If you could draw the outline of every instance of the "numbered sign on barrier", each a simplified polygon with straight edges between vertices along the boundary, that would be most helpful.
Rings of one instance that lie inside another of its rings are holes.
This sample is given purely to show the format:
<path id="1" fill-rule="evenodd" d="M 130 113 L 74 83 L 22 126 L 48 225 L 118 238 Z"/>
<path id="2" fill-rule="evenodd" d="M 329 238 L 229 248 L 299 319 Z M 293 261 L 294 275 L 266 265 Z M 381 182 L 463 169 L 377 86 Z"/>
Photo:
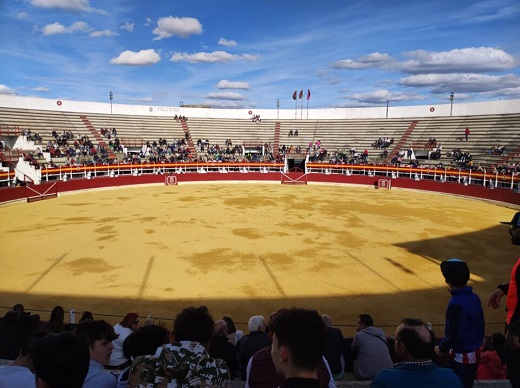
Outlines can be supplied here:
<path id="1" fill-rule="evenodd" d="M 378 187 L 381 188 L 390 190 L 391 188 L 391 180 L 383 179 L 379 179 L 378 182 Z"/>
<path id="2" fill-rule="evenodd" d="M 177 185 L 178 183 L 177 177 L 174 175 L 170 175 L 165 177 L 165 185 Z"/>

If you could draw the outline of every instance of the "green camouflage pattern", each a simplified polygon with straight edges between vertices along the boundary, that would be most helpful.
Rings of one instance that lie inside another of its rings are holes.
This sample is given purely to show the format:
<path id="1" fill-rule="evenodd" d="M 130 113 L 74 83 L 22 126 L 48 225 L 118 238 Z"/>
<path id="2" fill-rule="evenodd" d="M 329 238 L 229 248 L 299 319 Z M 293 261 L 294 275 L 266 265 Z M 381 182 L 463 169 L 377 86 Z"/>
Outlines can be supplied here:
<path id="1" fill-rule="evenodd" d="M 205 347 L 198 342 L 182 341 L 171 344 L 168 344 L 158 349 L 155 355 L 140 356 L 135 359 L 130 369 L 129 386 L 143 388 L 190 388 L 197 387 L 208 388 L 227 387 L 230 379 L 230 373 L 226 363 L 222 360 L 211 358 Z"/>

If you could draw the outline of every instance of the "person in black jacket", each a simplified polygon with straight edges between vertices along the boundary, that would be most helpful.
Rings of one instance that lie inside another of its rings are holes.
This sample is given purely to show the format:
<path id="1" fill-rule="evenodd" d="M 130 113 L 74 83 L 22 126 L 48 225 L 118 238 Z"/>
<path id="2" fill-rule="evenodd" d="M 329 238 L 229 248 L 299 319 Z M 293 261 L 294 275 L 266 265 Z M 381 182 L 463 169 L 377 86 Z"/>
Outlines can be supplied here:
<path id="1" fill-rule="evenodd" d="M 343 378 L 345 361 L 344 356 L 344 336 L 339 328 L 332 327 L 332 319 L 328 314 L 323 314 L 322 318 L 326 326 L 327 332 L 327 340 L 324 355 L 329 365 L 333 377 L 335 381 L 341 380 Z"/>
<path id="2" fill-rule="evenodd" d="M 25 312 L 23 304 L 16 304 L 11 311 L 7 312 L 4 317 L 0 322 L 0 358 L 12 360 L 16 359 L 24 342 L 32 332 L 34 326 L 40 321 L 40 317 L 37 313 L 33 315 L 29 312 Z"/>
<path id="3" fill-rule="evenodd" d="M 211 339 L 208 351 L 211 357 L 223 359 L 227 364 L 231 374 L 231 379 L 235 379 L 237 371 L 236 347 L 228 341 L 227 335 L 228 333 L 228 329 L 226 321 L 222 320 L 217 320 L 215 323 L 214 334 Z"/>

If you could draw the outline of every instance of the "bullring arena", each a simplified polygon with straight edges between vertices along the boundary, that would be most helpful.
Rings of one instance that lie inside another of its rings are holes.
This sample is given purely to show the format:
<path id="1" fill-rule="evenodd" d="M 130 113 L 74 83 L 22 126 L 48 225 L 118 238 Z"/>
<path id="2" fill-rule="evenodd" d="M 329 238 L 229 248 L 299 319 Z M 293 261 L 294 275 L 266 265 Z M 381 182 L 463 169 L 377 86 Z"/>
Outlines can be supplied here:
<path id="1" fill-rule="evenodd" d="M 505 282 L 518 252 L 511 244 L 504 225 L 520 207 L 517 170 L 496 171 L 496 166 L 518 164 L 520 148 L 520 100 L 459 105 L 460 112 L 449 117 L 448 106 L 394 108 L 391 119 L 370 108 L 310 112 L 311 120 L 291 119 L 292 112 L 260 111 L 261 122 L 252 122 L 246 112 L 184 107 L 175 108 L 114 106 L 114 114 L 108 114 L 106 104 L 48 100 L 0 96 L 0 130 L 4 142 L 0 216 L 2 253 L 0 279 L 0 305 L 5 312 L 17 302 L 46 319 L 54 304 L 78 312 L 89 310 L 115 324 L 130 309 L 169 323 L 183 307 L 206 304 L 216 319 L 229 314 L 243 330 L 250 315 L 268 315 L 281 307 L 301 306 L 329 314 L 346 336 L 352 336 L 359 313 L 370 313 L 389 336 L 403 316 L 422 317 L 442 333 L 445 307 L 449 296 L 438 266 L 441 261 L 455 256 L 469 262 L 472 285 L 484 303 L 497 284 Z M 26 156 L 49 141 L 52 131 L 72 130 L 76 139 L 87 133 L 96 145 L 105 144 L 100 128 L 116 128 L 125 149 L 137 151 L 149 140 L 186 138 L 192 151 L 198 138 L 223 146 L 226 139 L 242 145 L 244 152 L 259 152 L 257 160 L 215 161 L 203 151 L 189 160 L 157 163 L 143 158 L 138 162 L 125 163 L 119 155 L 95 164 L 50 164 L 50 155 L 44 151 L 44 160 Z M 444 152 L 456 146 L 472 152 L 475 162 L 483 165 L 480 171 L 463 168 L 443 155 L 444 166 L 426 158 L 413 167 L 408 160 L 396 167 L 370 146 L 375 139 L 388 136 L 396 139 L 390 154 L 414 146 L 417 155 L 429 153 L 423 145 L 433 136 L 444 145 Z M 305 148 L 318 140 L 328 150 L 368 149 L 373 156 L 363 164 L 310 160 Z M 484 307 L 487 334 L 502 330 L 506 312 Z M 267 142 L 276 152 L 283 144 L 302 147 L 304 152 L 287 152 L 280 161 L 263 158 Z M 508 156 L 487 155 L 486 150 L 503 143 L 508 147 Z M 28 140 L 23 131 L 29 129 L 42 137 L 41 141 Z M 468 141 L 461 138 L 465 126 L 472 126 L 472 135 Z M 288 130 L 298 129 L 299 138 L 287 138 Z M 187 121 L 173 120 L 174 114 L 188 117 Z"/>

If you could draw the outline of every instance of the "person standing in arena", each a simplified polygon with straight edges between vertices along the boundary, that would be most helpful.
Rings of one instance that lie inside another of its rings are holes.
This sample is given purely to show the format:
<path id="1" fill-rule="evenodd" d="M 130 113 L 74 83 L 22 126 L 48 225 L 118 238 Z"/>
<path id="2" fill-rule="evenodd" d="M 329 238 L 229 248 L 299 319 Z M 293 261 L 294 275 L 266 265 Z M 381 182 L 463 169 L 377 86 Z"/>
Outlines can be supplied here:
<path id="1" fill-rule="evenodd" d="M 488 302 L 488 306 L 497 309 L 500 305 L 500 301 L 503 296 L 507 294 L 506 304 L 507 308 L 506 325 L 506 343 L 505 354 L 508 377 L 513 388 L 520 387 L 520 346 L 517 335 L 515 335 L 516 330 L 512 331 L 512 326 L 520 326 L 520 309 L 518 305 L 520 298 L 520 256 L 511 270 L 509 283 L 496 286 L 498 287 L 491 295 Z M 501 224 L 510 225 L 509 233 L 512 245 L 520 246 L 520 212 L 517 212 L 510 222 L 501 222 Z"/>

